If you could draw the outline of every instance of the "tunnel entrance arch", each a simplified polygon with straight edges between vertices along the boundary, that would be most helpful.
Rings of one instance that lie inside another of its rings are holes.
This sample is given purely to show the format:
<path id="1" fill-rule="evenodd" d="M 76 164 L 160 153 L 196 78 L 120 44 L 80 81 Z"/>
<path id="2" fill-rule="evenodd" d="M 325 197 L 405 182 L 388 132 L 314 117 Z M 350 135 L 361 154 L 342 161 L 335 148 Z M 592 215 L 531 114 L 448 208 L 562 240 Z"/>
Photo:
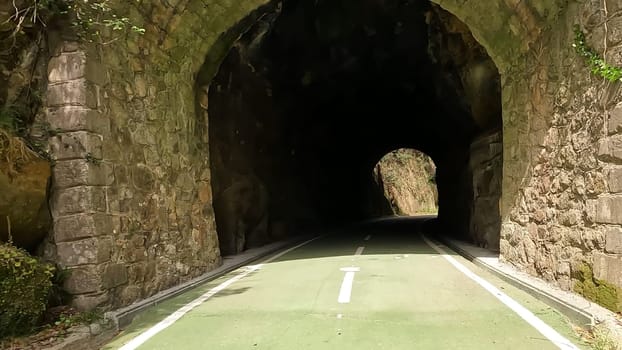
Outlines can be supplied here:
<path id="1" fill-rule="evenodd" d="M 208 57 L 197 79 L 198 109 L 209 128 L 209 144 L 215 210 L 221 253 L 230 254 L 272 240 L 302 223 L 322 223 L 363 217 L 369 213 L 360 203 L 367 203 L 369 180 L 363 173 L 377 152 L 403 144 L 424 150 L 439 161 L 441 220 L 443 233 L 475 241 L 480 245 L 499 249 L 500 210 L 481 210 L 485 205 L 498 207 L 501 182 L 482 179 L 474 167 L 488 165 L 468 162 L 483 151 L 470 145 L 481 135 L 501 132 L 501 91 L 499 74 L 495 64 L 464 23 L 433 3 L 408 2 L 383 6 L 374 2 L 353 5 L 346 1 L 319 4 L 314 2 L 292 1 L 278 4 L 248 17 L 222 36 L 223 59 L 214 67 L 214 57 Z M 501 180 L 501 162 L 497 167 L 485 172 L 486 176 Z M 485 199 L 477 197 L 487 185 L 495 195 Z M 487 219 L 477 218 L 485 215 L 495 215 Z"/>
<path id="2" fill-rule="evenodd" d="M 53 178 L 74 177 L 70 185 L 53 181 L 50 202 L 54 225 L 44 253 L 94 283 L 74 283 L 77 304 L 86 309 L 95 304 L 125 305 L 211 270 L 221 263 L 213 211 L 212 177 L 208 125 L 218 117 L 209 114 L 214 77 L 237 40 L 278 7 L 279 1 L 247 0 L 234 3 L 216 0 L 192 0 L 177 2 L 115 2 L 115 7 L 145 29 L 144 36 L 128 36 L 96 51 L 67 37 L 52 55 L 45 111 L 56 135 L 48 135 L 55 164 Z M 488 164 L 502 164 L 502 195 L 498 212 L 502 219 L 500 257 L 569 290 L 580 281 L 584 267 L 593 268 L 594 277 L 620 284 L 605 272 L 620 267 L 619 253 L 608 250 L 619 238 L 610 228 L 619 229 L 620 220 L 610 208 L 620 203 L 619 189 L 610 187 L 618 173 L 616 113 L 620 108 L 593 91 L 602 91 L 572 47 L 574 24 L 579 24 L 591 45 L 597 48 L 602 12 L 596 3 L 581 3 L 493 0 L 486 2 L 451 0 L 433 1 L 465 23 L 477 42 L 485 48 L 500 73 L 503 111 L 502 137 L 483 148 L 502 150 L 503 156 Z M 466 209 L 446 188 L 471 190 L 463 199 L 475 196 L 473 181 L 450 182 L 470 164 L 472 142 L 464 142 L 443 158 L 412 138 L 413 127 L 403 124 L 394 134 L 378 129 L 359 146 L 374 145 L 387 151 L 399 147 L 419 148 L 433 156 L 449 185 L 440 190 L 441 216 L 450 207 Z M 315 200 L 323 209 L 320 214 L 305 210 L 310 219 L 328 213 L 355 215 L 358 207 L 339 202 L 339 198 L 357 198 L 360 173 L 335 165 L 345 158 L 355 160 L 347 168 L 354 169 L 368 161 L 369 150 L 332 147 L 332 169 L 340 180 L 317 176 L 319 186 L 306 188 L 310 194 L 322 193 L 334 183 L 347 184 L 329 198 Z M 447 122 L 437 144 L 449 146 L 460 138 L 449 137 L 454 130 L 467 130 L 463 124 Z M 103 271 L 121 271 L 119 280 L 102 284 Z M 312 71 L 295 79 L 313 85 L 318 76 Z M 463 228 L 447 232 L 469 232 L 468 220 L 457 220 Z M 383 104 L 397 111 L 402 97 Z M 300 157 L 302 148 L 279 148 Z M 397 33 L 409 28 L 411 21 L 404 26 L 391 28 Z M 330 20 L 324 22 L 325 33 L 332 34 Z M 93 157 L 102 160 L 102 167 L 87 161 Z M 476 136 L 486 137 L 500 130 L 492 129 Z M 379 96 L 372 93 L 361 100 L 374 101 Z M 387 56 L 381 50 L 372 56 L 380 60 Z M 81 177 L 74 176 L 74 165 L 80 165 Z M 414 86 L 407 81 L 394 91 Z M 469 218 L 471 211 L 461 211 L 461 217 Z M 382 118 L 397 114 L 384 110 Z M 391 134 L 391 142 L 377 136 Z M 356 69 L 357 60 L 345 62 Z M 334 57 L 344 57 L 343 51 L 337 50 Z M 358 84 L 369 88 L 383 85 Z M 308 165 L 316 175 L 319 168 Z M 406 67 L 395 63 L 387 67 Z"/>

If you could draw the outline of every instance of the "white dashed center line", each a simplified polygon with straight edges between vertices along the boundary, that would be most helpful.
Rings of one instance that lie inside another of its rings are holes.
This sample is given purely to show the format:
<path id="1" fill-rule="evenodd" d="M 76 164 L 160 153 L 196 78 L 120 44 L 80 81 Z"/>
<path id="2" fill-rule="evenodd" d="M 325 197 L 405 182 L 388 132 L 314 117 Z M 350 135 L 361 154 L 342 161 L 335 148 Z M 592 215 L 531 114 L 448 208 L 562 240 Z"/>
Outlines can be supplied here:
<path id="1" fill-rule="evenodd" d="M 347 267 L 345 268 L 341 268 L 340 270 L 345 272 L 345 274 L 341 287 L 338 299 L 338 303 L 344 304 L 345 303 L 349 303 L 351 299 L 352 288 L 354 277 L 356 272 L 361 270 L 357 267 Z"/>

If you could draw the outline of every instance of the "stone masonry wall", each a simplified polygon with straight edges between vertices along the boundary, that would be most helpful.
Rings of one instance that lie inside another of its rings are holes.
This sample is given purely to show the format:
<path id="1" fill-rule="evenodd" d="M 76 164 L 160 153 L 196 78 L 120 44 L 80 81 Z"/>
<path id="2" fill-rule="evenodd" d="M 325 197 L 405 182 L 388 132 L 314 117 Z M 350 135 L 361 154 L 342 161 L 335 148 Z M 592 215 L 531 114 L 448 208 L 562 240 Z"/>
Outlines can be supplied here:
<path id="1" fill-rule="evenodd" d="M 499 236 L 500 228 L 499 201 L 501 193 L 502 168 L 503 164 L 502 151 L 502 137 L 501 132 L 495 132 L 491 134 L 480 136 L 471 144 L 470 151 L 469 167 L 472 175 L 472 192 L 471 213 L 469 226 L 470 236 L 474 239 L 476 244 L 494 251 L 499 251 Z"/>
<path id="2" fill-rule="evenodd" d="M 573 5 L 526 62 L 522 73 L 515 69 L 516 80 L 506 77 L 507 100 L 503 103 L 514 107 L 505 114 L 528 113 L 530 122 L 528 126 L 530 153 L 522 157 L 532 163 L 524 174 L 507 174 L 505 181 L 517 181 L 521 187 L 513 207 L 504 218 L 501 243 L 502 257 L 527 271 L 563 288 L 589 294 L 584 287 L 608 288 L 607 282 L 622 288 L 621 231 L 622 199 L 618 194 L 620 150 L 617 134 L 622 112 L 620 83 L 610 83 L 592 74 L 572 47 L 574 38 L 573 25 L 578 23 L 588 35 L 588 44 L 605 55 L 610 64 L 622 67 L 622 34 L 619 30 L 621 2 L 609 2 L 608 17 L 601 1 L 588 1 L 580 5 Z M 505 154 L 511 160 L 513 149 L 508 148 Z M 608 303 L 610 308 L 619 308 L 619 305 Z M 592 280 L 591 269 L 596 280 Z M 607 50 L 604 44 L 607 37 Z"/>
<path id="3" fill-rule="evenodd" d="M 206 122 L 195 92 L 196 75 L 210 46 L 218 44 L 218 38 L 226 28 L 232 27 L 250 8 L 230 9 L 231 5 L 220 5 L 214 1 L 209 14 L 203 3 L 167 2 L 119 3 L 119 12 L 127 14 L 135 24 L 148 29 L 144 36 L 125 34 L 120 37 L 109 36 L 109 45 L 87 45 L 66 41 L 49 63 L 49 85 L 47 97 L 49 123 L 58 133 L 50 139 L 51 152 L 55 160 L 51 206 L 54 223 L 52 242 L 46 250 L 46 255 L 71 271 L 64 286 L 74 297 L 74 305 L 81 309 L 91 309 L 97 306 L 121 307 L 216 268 L 221 263 L 212 204 L 206 127 L 196 127 Z M 181 23 L 203 23 L 200 19 L 212 21 L 211 25 L 201 29 L 189 26 L 179 36 L 163 42 L 164 30 L 171 32 Z M 216 61 L 223 53 L 214 53 Z M 183 45 L 195 47 L 191 51 Z M 177 14 L 184 8 L 184 15 Z"/>
<path id="4" fill-rule="evenodd" d="M 128 17 L 133 24 L 146 29 L 145 35 L 111 34 L 106 44 L 86 45 L 67 41 L 50 62 L 49 87 L 47 94 L 49 123 L 60 132 L 49 141 L 56 161 L 51 206 L 54 223 L 53 243 L 47 248 L 47 254 L 72 271 L 65 287 L 76 296 L 74 303 L 80 308 L 87 309 L 100 305 L 116 307 L 129 304 L 212 269 L 220 263 L 211 194 L 207 129 L 208 124 L 206 87 L 232 43 L 249 27 L 244 21 L 261 15 L 267 0 L 167 0 L 131 2 L 118 0 L 113 2 L 119 14 Z M 572 63 L 576 69 L 533 71 L 538 65 L 515 66 L 517 62 L 537 60 L 532 44 L 539 42 L 546 23 L 555 23 L 567 2 L 559 0 L 535 0 L 531 1 L 495 0 L 488 1 L 438 0 L 439 4 L 465 22 L 495 62 L 503 78 L 504 138 L 504 174 L 503 193 L 501 212 L 505 219 L 501 251 L 508 260 L 521 263 L 518 247 L 527 247 L 527 225 L 536 213 L 521 206 L 526 191 L 517 192 L 520 187 L 537 188 L 531 162 L 540 150 L 530 145 L 540 145 L 547 131 L 551 105 L 562 77 L 573 78 L 574 72 L 584 72 L 585 85 L 566 86 L 567 97 L 584 95 L 573 86 L 597 86 L 579 61 Z M 552 61 L 566 65 L 573 53 L 565 46 L 549 50 Z M 523 263 L 529 270 L 537 250 L 522 249 L 532 256 Z M 555 144 L 547 154 L 568 152 L 567 147 Z M 554 82 L 532 91 L 531 85 L 541 80 Z M 559 31 L 567 36 L 552 43 L 571 43 L 570 33 Z M 569 120 L 561 129 L 575 130 Z M 197 76 L 204 80 L 197 89 Z M 535 110 L 525 110 L 526 103 Z M 587 226 L 585 232 L 595 231 Z"/>

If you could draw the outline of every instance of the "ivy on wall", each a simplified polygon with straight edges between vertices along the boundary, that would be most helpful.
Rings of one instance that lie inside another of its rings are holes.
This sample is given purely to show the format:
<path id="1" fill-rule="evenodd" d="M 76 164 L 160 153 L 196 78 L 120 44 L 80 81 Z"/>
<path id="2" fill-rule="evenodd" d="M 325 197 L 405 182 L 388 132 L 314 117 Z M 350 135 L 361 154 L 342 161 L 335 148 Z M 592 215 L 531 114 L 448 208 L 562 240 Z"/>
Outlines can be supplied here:
<path id="1" fill-rule="evenodd" d="M 575 31 L 575 38 L 573 46 L 579 55 L 585 58 L 586 62 L 593 74 L 600 76 L 611 82 L 622 81 L 622 68 L 611 65 L 605 62 L 604 58 L 599 55 L 595 50 L 587 45 L 585 35 L 579 26 L 575 26 L 574 33 Z"/>

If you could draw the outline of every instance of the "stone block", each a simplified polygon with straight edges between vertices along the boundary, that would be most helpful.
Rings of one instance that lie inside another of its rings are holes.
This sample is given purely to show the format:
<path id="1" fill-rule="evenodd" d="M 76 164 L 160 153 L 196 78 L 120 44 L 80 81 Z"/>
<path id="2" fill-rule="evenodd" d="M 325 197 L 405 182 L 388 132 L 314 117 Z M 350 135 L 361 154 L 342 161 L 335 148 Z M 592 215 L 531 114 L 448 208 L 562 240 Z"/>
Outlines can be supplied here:
<path id="1" fill-rule="evenodd" d="M 142 191 L 149 192 L 154 190 L 156 183 L 156 176 L 150 168 L 144 166 L 138 165 L 131 168 L 132 182 L 135 188 Z"/>
<path id="2" fill-rule="evenodd" d="M 609 115 L 608 126 L 608 130 L 609 134 L 612 134 L 617 133 L 622 131 L 622 103 L 620 104 L 619 104 L 611 111 Z"/>
<path id="3" fill-rule="evenodd" d="M 598 198 L 596 205 L 596 215 L 595 222 L 599 223 L 610 224 L 622 224 L 622 196 L 606 196 Z"/>
<path id="4" fill-rule="evenodd" d="M 606 62 L 614 66 L 622 66 L 622 46 L 617 46 L 613 47 L 610 47 L 607 51 L 605 59 Z"/>
<path id="5" fill-rule="evenodd" d="M 571 209 L 572 210 L 565 211 L 559 214 L 558 219 L 559 223 L 565 226 L 574 226 L 580 223 L 581 219 L 581 212 L 577 210 Z"/>
<path id="6" fill-rule="evenodd" d="M 611 43 L 615 45 L 618 45 L 622 43 L 622 16 L 616 16 L 618 17 L 610 18 L 609 21 L 609 33 L 608 31 L 609 36 L 608 38 Z"/>
<path id="7" fill-rule="evenodd" d="M 108 186 L 112 184 L 114 180 L 113 167 L 111 164 L 103 162 L 95 164 L 84 159 L 75 159 L 56 162 L 53 171 L 54 184 L 56 188 L 63 188 L 81 186 Z"/>
<path id="8" fill-rule="evenodd" d="M 56 160 L 74 159 L 79 158 L 86 159 L 84 158 L 102 159 L 103 155 L 102 145 L 103 141 L 101 136 L 84 131 L 73 132 L 60 134 L 50 139 L 49 141 L 52 157 Z"/>
<path id="9" fill-rule="evenodd" d="M 58 263 L 64 267 L 68 267 L 92 264 L 100 264 L 109 261 L 112 248 L 112 243 L 110 239 L 88 238 L 86 239 L 70 242 L 57 243 L 57 247 Z"/>
<path id="10" fill-rule="evenodd" d="M 108 118 L 104 116 L 96 110 L 78 106 L 65 106 L 63 107 L 49 108 L 47 111 L 47 119 L 52 130 L 59 130 L 64 132 L 69 131 L 89 131 L 97 134 L 106 135 L 110 134 L 110 123 Z"/>
<path id="11" fill-rule="evenodd" d="M 73 80 L 49 85 L 47 91 L 47 105 L 50 107 L 65 106 L 82 106 L 95 109 L 99 104 L 99 89 L 94 85 L 81 78 L 82 79 Z"/>
<path id="12" fill-rule="evenodd" d="M 608 227 L 605 232 L 605 251 L 609 253 L 622 254 L 622 228 L 618 227 Z"/>
<path id="13" fill-rule="evenodd" d="M 48 65 L 48 79 L 49 83 L 54 83 L 78 79 L 84 77 L 86 62 L 86 54 L 83 52 L 77 51 L 73 52 L 63 53 L 58 56 L 51 58 Z"/>
<path id="14" fill-rule="evenodd" d="M 109 79 L 108 80 L 107 72 L 103 65 L 96 58 L 92 57 L 91 53 L 90 51 L 88 56 L 87 54 L 87 63 L 85 69 L 85 78 L 90 82 L 96 85 L 100 86 L 104 86 L 108 83 Z"/>
<path id="15" fill-rule="evenodd" d="M 76 41 L 66 41 L 62 43 L 62 48 L 61 52 L 75 52 L 79 50 L 80 48 L 80 43 Z"/>
<path id="16" fill-rule="evenodd" d="M 64 283 L 64 289 L 69 293 L 73 295 L 98 292 L 102 290 L 102 279 L 100 269 L 96 266 L 90 265 L 88 266 L 83 266 L 68 270 L 69 274 Z"/>
<path id="17" fill-rule="evenodd" d="M 65 217 L 57 219 L 54 225 L 54 238 L 57 243 L 73 241 L 74 240 L 113 234 L 113 223 L 110 215 L 98 213 L 92 214 L 82 214 Z"/>
<path id="18" fill-rule="evenodd" d="M 108 304 L 110 300 L 109 294 L 106 292 L 98 294 L 94 294 L 78 295 L 73 296 L 71 303 L 72 306 L 79 311 L 87 311 L 95 309 L 96 307 Z"/>
<path id="19" fill-rule="evenodd" d="M 613 168 L 608 170 L 607 175 L 607 180 L 609 188 L 610 193 L 617 193 L 622 192 L 622 168 Z"/>
<path id="20" fill-rule="evenodd" d="M 601 139 L 599 142 L 598 156 L 600 160 L 608 162 L 618 162 L 622 161 L 622 135 L 614 135 Z"/>
<path id="21" fill-rule="evenodd" d="M 118 295 L 119 300 L 117 300 L 117 305 L 127 305 L 132 303 L 140 299 L 142 295 L 142 288 L 139 286 L 126 286 Z"/>
<path id="22" fill-rule="evenodd" d="M 584 214 L 585 212 L 585 219 L 588 224 L 594 223 L 596 220 L 596 216 L 597 206 L 598 200 L 594 199 L 587 199 L 585 203 Z"/>
<path id="23" fill-rule="evenodd" d="M 50 205 L 53 217 L 57 219 L 63 216 L 82 213 L 91 213 L 98 212 L 103 213 L 107 211 L 105 189 L 100 187 L 80 186 L 82 187 L 76 187 L 57 190 L 52 197 Z"/>
<path id="24" fill-rule="evenodd" d="M 593 256 L 593 267 L 594 275 L 597 279 L 604 280 L 619 287 L 622 287 L 622 258 L 597 252 Z"/>
<path id="25" fill-rule="evenodd" d="M 103 276 L 103 287 L 106 289 L 110 289 L 126 283 L 127 283 L 128 279 L 128 272 L 126 266 L 119 264 L 110 264 L 105 268 Z"/>

